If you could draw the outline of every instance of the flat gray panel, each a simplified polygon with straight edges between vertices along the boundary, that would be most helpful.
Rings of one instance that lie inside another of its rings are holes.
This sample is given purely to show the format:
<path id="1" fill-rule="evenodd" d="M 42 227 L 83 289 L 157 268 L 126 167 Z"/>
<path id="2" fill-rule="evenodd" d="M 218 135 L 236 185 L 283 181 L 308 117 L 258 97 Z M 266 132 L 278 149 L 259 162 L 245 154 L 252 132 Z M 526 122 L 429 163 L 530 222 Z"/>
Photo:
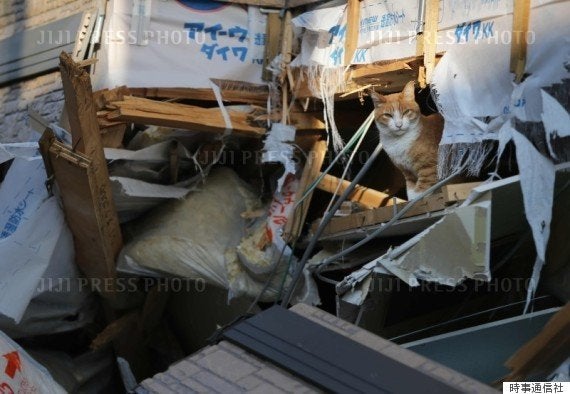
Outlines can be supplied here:
<path id="1" fill-rule="evenodd" d="M 84 13 L 79 13 L 52 23 L 18 33 L 7 39 L 0 41 L 0 85 L 57 68 L 60 51 L 72 52 L 79 26 Z"/>
<path id="2" fill-rule="evenodd" d="M 501 378 L 510 372 L 504 365 L 505 361 L 524 344 L 538 334 L 549 320 L 559 308 L 556 308 L 517 317 L 503 320 L 483 325 L 409 343 L 402 346 L 478 380 L 489 383 Z"/>

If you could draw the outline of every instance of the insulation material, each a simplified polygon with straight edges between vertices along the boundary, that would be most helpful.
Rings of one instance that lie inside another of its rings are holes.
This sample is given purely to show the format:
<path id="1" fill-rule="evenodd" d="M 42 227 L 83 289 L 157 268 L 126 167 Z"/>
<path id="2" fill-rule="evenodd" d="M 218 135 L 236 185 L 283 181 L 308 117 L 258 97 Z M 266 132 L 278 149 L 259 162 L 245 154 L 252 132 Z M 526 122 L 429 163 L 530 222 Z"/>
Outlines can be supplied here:
<path id="1" fill-rule="evenodd" d="M 237 249 L 245 233 L 246 223 L 241 213 L 255 210 L 258 206 L 256 197 L 249 188 L 231 169 L 222 167 L 212 171 L 200 190 L 190 193 L 185 199 L 167 203 L 153 210 L 142 218 L 131 223 L 127 229 L 132 239 L 123 249 L 118 259 L 118 270 L 130 273 L 156 276 L 171 275 L 194 279 L 204 279 L 209 283 L 228 289 L 230 297 L 244 295 L 255 297 L 261 292 L 265 283 L 263 274 L 272 268 L 271 261 L 261 258 L 246 266 L 239 260 Z M 266 301 L 275 299 L 276 291 L 268 291 L 262 300 Z"/>
<path id="2" fill-rule="evenodd" d="M 229 168 L 220 168 L 210 174 L 201 189 L 190 194 L 184 200 L 174 201 L 162 205 L 128 226 L 127 233 L 132 234 L 132 241 L 126 244 L 119 257 L 119 267 L 124 269 L 141 267 L 147 270 L 170 274 L 188 278 L 202 278 L 221 287 L 229 288 L 232 280 L 228 271 L 230 262 L 236 258 L 235 250 L 244 232 L 245 222 L 241 217 L 241 213 L 252 209 L 255 203 L 255 197 L 244 182 Z"/>
<path id="3" fill-rule="evenodd" d="M 51 376 L 47 370 L 37 362 L 20 347 L 7 336 L 0 331 L 0 387 L 3 393 L 23 393 L 62 394 L 67 393 Z"/>
<path id="4" fill-rule="evenodd" d="M 223 79 L 262 84 L 261 76 L 266 36 L 266 17 L 257 7 L 223 3 L 208 0 L 204 1 L 185 0 L 153 1 L 149 8 L 150 1 L 139 2 L 146 7 L 143 13 L 137 10 L 138 15 L 133 14 L 132 2 L 112 0 L 108 5 L 107 15 L 101 40 L 102 44 L 93 80 L 95 90 L 123 85 L 134 87 L 177 87 L 210 88 L 210 78 Z M 150 21 L 143 21 L 149 12 L 150 8 Z"/>

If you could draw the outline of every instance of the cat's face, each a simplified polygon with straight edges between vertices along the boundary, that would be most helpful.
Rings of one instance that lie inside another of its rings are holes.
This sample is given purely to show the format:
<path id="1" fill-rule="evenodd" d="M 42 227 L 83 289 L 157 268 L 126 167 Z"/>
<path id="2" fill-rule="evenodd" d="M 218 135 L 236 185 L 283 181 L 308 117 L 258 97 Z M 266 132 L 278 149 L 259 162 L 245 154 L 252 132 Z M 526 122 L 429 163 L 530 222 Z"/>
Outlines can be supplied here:
<path id="1" fill-rule="evenodd" d="M 418 124 L 420 115 L 420 110 L 418 105 L 415 101 L 414 94 L 414 82 L 412 81 L 406 85 L 403 92 L 385 96 L 372 92 L 372 96 L 375 106 L 375 121 L 378 128 L 381 133 L 388 133 L 394 136 L 401 136 L 411 129 L 415 129 Z"/>

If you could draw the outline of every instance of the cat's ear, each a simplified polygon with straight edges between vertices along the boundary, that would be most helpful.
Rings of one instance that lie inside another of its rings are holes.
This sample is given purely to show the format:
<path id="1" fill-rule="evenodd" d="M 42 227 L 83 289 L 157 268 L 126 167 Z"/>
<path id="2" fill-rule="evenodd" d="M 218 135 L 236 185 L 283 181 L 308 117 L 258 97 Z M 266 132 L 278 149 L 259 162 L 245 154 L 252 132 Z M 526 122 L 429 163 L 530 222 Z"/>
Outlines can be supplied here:
<path id="1" fill-rule="evenodd" d="M 406 84 L 400 95 L 402 99 L 406 100 L 407 101 L 415 101 L 414 89 L 415 81 L 412 80 Z"/>
<path id="2" fill-rule="evenodd" d="M 386 102 L 386 97 L 378 93 L 373 90 L 370 90 L 370 95 L 373 101 L 375 107 L 378 106 L 378 105 Z"/>

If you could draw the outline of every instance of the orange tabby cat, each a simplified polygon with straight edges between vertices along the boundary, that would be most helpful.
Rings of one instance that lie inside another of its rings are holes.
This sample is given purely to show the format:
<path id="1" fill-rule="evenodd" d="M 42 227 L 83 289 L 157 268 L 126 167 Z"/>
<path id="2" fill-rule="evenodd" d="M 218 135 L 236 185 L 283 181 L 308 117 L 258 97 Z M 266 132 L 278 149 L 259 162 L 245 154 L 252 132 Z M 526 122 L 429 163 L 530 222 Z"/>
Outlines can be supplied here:
<path id="1" fill-rule="evenodd" d="M 371 93 L 375 106 L 375 122 L 380 134 L 380 139 L 384 149 L 392 161 L 402 172 L 406 180 L 408 199 L 412 199 L 437 182 L 438 145 L 441 139 L 443 128 L 443 117 L 439 114 L 434 114 L 427 116 L 422 115 L 414 96 L 414 80 L 407 84 L 402 92 L 384 96 L 375 92 Z"/>

